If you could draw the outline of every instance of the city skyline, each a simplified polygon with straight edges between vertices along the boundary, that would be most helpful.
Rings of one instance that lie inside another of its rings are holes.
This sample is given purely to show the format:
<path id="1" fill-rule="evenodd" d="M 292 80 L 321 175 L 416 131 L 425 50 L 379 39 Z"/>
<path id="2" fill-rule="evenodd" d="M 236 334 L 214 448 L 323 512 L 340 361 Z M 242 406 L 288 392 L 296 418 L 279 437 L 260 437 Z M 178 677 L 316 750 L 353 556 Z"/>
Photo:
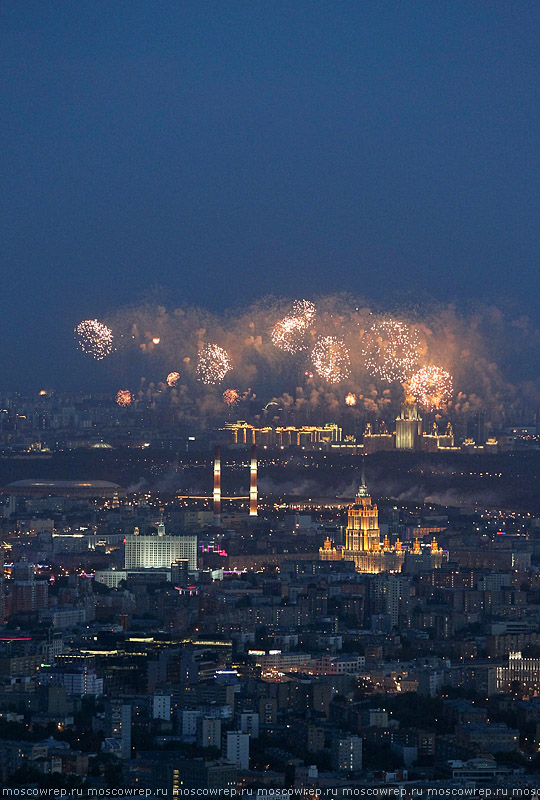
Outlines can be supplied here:
<path id="1" fill-rule="evenodd" d="M 458 796 L 537 797 L 540 766 L 540 443 L 540 5 L 529 0 L 449 3 L 445 0 L 179 0 L 74 3 L 6 0 L 0 6 L 1 175 L 0 259 L 0 793 L 98 797 L 111 795 L 255 797 Z"/>

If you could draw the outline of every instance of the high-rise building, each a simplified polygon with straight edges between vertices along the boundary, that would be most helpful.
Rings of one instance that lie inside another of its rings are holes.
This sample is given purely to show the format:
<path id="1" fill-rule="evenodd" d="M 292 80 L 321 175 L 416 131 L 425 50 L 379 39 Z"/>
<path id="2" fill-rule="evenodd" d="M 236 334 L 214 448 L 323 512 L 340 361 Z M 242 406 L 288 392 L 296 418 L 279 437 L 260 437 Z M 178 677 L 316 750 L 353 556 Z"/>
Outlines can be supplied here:
<path id="1" fill-rule="evenodd" d="M 382 540 L 379 526 L 377 505 L 373 503 L 365 481 L 364 469 L 362 471 L 362 480 L 355 499 L 355 503 L 349 507 L 345 546 L 342 550 L 332 546 L 329 536 L 319 550 L 319 560 L 324 561 L 353 561 L 356 572 L 372 574 L 383 573 L 400 573 L 406 566 L 408 574 L 413 574 L 415 565 L 429 570 L 441 567 L 444 560 L 448 560 L 448 554 L 438 544 L 434 537 L 429 546 L 422 546 L 417 537 L 412 546 L 405 550 L 399 538 L 392 544 L 387 533 Z M 372 608 L 371 614 L 390 614 L 392 626 L 396 623 L 396 610 L 393 606 L 384 609 Z M 441 528 L 427 528 L 422 530 L 420 535 L 441 530 Z M 386 588 L 390 595 L 394 593 L 394 584 Z M 364 609 L 356 609 L 363 615 Z M 395 587 L 402 587 L 397 582 Z M 398 593 L 401 589 L 395 588 Z"/>
<path id="2" fill-rule="evenodd" d="M 474 419 L 475 437 L 476 444 L 481 445 L 485 443 L 487 438 L 487 429 L 488 417 L 486 409 L 481 409 L 476 414 Z"/>
<path id="3" fill-rule="evenodd" d="M 249 744 L 250 738 L 249 734 L 241 731 L 227 731 L 224 736 L 223 749 L 223 754 L 227 760 L 243 770 L 249 770 Z"/>
<path id="4" fill-rule="evenodd" d="M 254 739 L 259 737 L 259 714 L 253 711 L 244 711 L 239 713 L 238 718 L 239 727 L 242 732 L 250 735 Z"/>
<path id="5" fill-rule="evenodd" d="M 48 585 L 45 580 L 35 580 L 35 565 L 22 559 L 13 565 L 9 587 L 9 593 L 6 606 L 7 615 L 34 612 L 46 609 L 48 604 Z"/>
<path id="6" fill-rule="evenodd" d="M 402 404 L 400 416 L 396 420 L 396 432 L 395 445 L 397 450 L 419 450 L 422 432 L 422 419 L 419 414 L 417 404 L 411 396 L 407 396 L 404 403 Z"/>
<path id="7" fill-rule="evenodd" d="M 410 578 L 400 575 L 385 573 L 373 576 L 370 580 L 368 590 L 369 611 L 373 615 L 381 614 L 389 616 L 392 627 L 398 626 L 398 619 L 401 601 L 410 595 Z"/>
<path id="8" fill-rule="evenodd" d="M 348 736 L 338 735 L 333 739 L 331 750 L 332 768 L 337 771 L 342 772 L 359 772 L 362 768 L 362 738 L 355 736 Z"/>
<path id="9" fill-rule="evenodd" d="M 125 569 L 148 568 L 169 568 L 174 563 L 182 559 L 188 559 L 189 570 L 195 570 L 197 566 L 197 537 L 193 535 L 165 535 L 165 525 L 161 522 L 158 526 L 158 535 L 140 535 L 136 527 L 134 533 L 127 536 L 125 546 Z"/>
<path id="10" fill-rule="evenodd" d="M 154 694 L 152 701 L 152 715 L 153 719 L 161 719 L 167 721 L 171 720 L 171 694 Z"/>
<path id="11" fill-rule="evenodd" d="M 277 702 L 276 698 L 268 697 L 264 697 L 259 700 L 259 719 L 261 725 L 271 725 L 276 723 L 277 719 Z"/>
<path id="12" fill-rule="evenodd" d="M 131 759 L 131 737 L 132 709 L 130 705 L 118 700 L 111 700 L 106 705 L 105 717 L 106 723 L 106 734 L 107 738 L 114 740 L 117 744 L 116 750 L 122 759 Z"/>
<path id="13" fill-rule="evenodd" d="M 222 731 L 221 730 L 221 719 L 216 717 L 202 717 L 197 719 L 197 723 L 196 740 L 199 747 L 206 748 L 220 748 Z"/>
<path id="14" fill-rule="evenodd" d="M 177 586 L 184 587 L 188 586 L 188 581 L 189 559 L 185 558 L 186 559 L 178 559 L 171 564 L 171 582 Z"/>
<path id="15" fill-rule="evenodd" d="M 343 558 L 354 561 L 356 571 L 363 573 L 378 573 L 384 571 L 400 572 L 402 567 L 404 556 L 399 539 L 392 545 L 386 535 L 381 543 L 377 506 L 373 504 L 365 482 L 365 478 L 362 474 L 362 483 L 359 488 L 355 502 L 349 509 L 346 533 L 346 543 Z"/>

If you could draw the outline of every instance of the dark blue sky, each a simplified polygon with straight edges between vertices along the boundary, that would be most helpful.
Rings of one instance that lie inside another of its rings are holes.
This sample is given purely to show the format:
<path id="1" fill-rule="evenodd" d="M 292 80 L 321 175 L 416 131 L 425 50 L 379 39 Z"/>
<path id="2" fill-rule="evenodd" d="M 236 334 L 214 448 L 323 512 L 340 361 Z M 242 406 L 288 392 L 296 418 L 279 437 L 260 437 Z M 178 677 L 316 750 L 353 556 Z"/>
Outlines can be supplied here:
<path id="1" fill-rule="evenodd" d="M 0 82 L 2 87 L 1 340 L 2 387 L 79 383 L 71 329 L 80 318 L 101 315 L 116 305 L 136 301 L 152 284 L 166 286 L 171 302 L 204 304 L 215 309 L 270 293 L 305 296 L 342 289 L 381 300 L 388 291 L 429 291 L 439 298 L 471 299 L 505 295 L 534 309 L 540 297 L 540 122 L 540 5 L 536 2 L 301 1 L 163 0 L 82 3 L 4 0 L 0 6 Z"/>

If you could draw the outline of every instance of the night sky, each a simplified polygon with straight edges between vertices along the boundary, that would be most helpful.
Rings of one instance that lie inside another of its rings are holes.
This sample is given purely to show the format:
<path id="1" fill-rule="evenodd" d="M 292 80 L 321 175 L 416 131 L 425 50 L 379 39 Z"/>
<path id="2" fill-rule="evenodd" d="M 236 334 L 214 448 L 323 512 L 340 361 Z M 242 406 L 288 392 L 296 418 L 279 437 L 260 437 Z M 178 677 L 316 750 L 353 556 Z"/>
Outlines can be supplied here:
<path id="1" fill-rule="evenodd" d="M 270 294 L 313 297 L 317 293 L 348 291 L 381 301 L 388 295 L 426 293 L 458 303 L 506 298 L 535 315 L 540 293 L 540 4 L 533 2 L 302 1 L 146 0 L 71 2 L 4 0 L 0 6 L 1 164 L 2 199 L 1 220 L 2 306 L 0 310 L 2 389 L 43 385 L 78 388 L 99 374 L 75 352 L 72 328 L 82 318 L 102 315 L 119 304 L 137 302 L 157 284 L 170 304 L 200 304 L 216 310 Z"/>

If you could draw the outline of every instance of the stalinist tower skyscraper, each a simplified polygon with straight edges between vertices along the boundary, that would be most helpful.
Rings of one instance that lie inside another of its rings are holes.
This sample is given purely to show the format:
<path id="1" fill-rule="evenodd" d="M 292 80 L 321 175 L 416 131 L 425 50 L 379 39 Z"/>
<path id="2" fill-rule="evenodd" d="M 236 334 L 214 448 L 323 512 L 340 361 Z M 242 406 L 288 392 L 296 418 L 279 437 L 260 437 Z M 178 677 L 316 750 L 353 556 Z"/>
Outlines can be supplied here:
<path id="1" fill-rule="evenodd" d="M 355 499 L 355 503 L 349 508 L 346 532 L 346 542 L 344 554 L 344 560 L 354 560 L 356 571 L 364 573 L 378 573 L 384 571 L 400 572 L 402 567 L 404 556 L 399 540 L 392 546 L 386 536 L 381 543 L 377 504 L 373 503 L 366 484 L 364 470 L 362 468 L 362 481 Z"/>
<path id="2" fill-rule="evenodd" d="M 362 482 L 357 492 L 355 504 L 349 508 L 348 523 L 346 531 L 346 549 L 355 552 L 372 550 L 380 544 L 380 531 L 378 521 L 378 510 L 376 505 L 372 503 L 365 481 L 364 470 L 362 476 Z"/>
<path id="3" fill-rule="evenodd" d="M 416 564 L 424 565 L 428 570 L 440 567 L 445 557 L 445 553 L 434 538 L 429 546 L 422 549 L 419 539 L 416 539 L 412 547 L 405 551 L 399 538 L 392 544 L 386 534 L 381 542 L 377 505 L 373 503 L 366 484 L 364 469 L 362 469 L 362 478 L 354 503 L 349 505 L 345 547 L 342 549 L 334 547 L 328 537 L 319 551 L 320 561 L 353 561 L 357 572 L 362 573 L 401 572 L 406 557 Z"/>
<path id="4" fill-rule="evenodd" d="M 421 438 L 422 434 L 422 419 L 419 413 L 417 404 L 413 397 L 409 394 L 408 388 L 405 384 L 406 390 L 406 394 L 405 401 L 402 403 L 400 416 L 396 420 L 396 434 L 395 445 L 397 450 L 416 450 L 420 449 Z"/>

